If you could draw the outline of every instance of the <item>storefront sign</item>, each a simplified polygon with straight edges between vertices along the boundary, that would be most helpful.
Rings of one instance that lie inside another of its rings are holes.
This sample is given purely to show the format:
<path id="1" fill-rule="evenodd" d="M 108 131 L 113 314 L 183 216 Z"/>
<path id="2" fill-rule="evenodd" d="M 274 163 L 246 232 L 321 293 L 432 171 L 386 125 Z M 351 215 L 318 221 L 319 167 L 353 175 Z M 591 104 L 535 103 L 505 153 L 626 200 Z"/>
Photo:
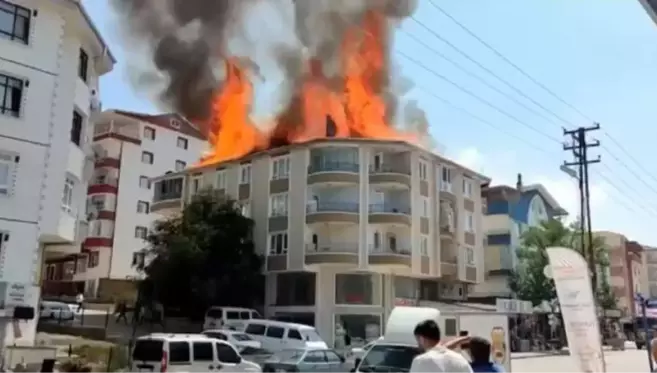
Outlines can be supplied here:
<path id="1" fill-rule="evenodd" d="M 596 315 L 596 307 L 592 291 L 588 267 L 586 262 L 580 254 L 571 249 L 559 247 L 547 248 L 548 256 L 567 336 L 570 354 L 575 360 L 581 372 L 606 372 L 599 328 Z"/>

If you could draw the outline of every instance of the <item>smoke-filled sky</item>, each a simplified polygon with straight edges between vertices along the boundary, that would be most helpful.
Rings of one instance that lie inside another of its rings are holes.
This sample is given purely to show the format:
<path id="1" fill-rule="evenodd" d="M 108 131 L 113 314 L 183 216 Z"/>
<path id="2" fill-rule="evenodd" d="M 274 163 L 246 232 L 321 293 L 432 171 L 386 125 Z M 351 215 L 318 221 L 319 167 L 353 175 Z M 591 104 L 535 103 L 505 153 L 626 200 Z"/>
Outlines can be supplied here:
<path id="1" fill-rule="evenodd" d="M 652 125 L 657 114 L 654 98 L 657 94 L 657 29 L 637 1 L 561 0 L 431 0 L 552 90 L 597 121 L 638 160 L 652 159 L 652 139 L 657 137 L 657 128 Z M 589 121 L 548 95 L 471 37 L 426 0 L 421 0 L 415 16 L 422 25 L 408 19 L 396 37 L 395 50 L 413 58 L 413 62 L 395 52 L 394 59 L 403 74 L 415 84 L 406 97 L 418 100 L 418 106 L 426 111 L 433 135 L 442 145 L 439 149 L 493 178 L 493 182 L 515 184 L 515 173 L 522 172 L 526 183 L 542 182 L 573 216 L 577 210 L 575 185 L 557 168 L 566 156 L 557 144 L 550 144 L 540 135 L 459 90 L 433 73 L 439 73 L 523 121 L 557 138 L 561 136 L 560 128 L 522 108 L 444 60 L 436 51 L 483 78 L 503 92 L 514 92 L 440 40 L 433 32 L 460 48 L 476 60 L 545 106 L 574 123 L 585 124 Z M 641 182 L 622 183 L 636 178 L 605 149 L 600 149 L 604 165 L 592 166 L 618 185 L 623 193 L 610 186 L 595 171 L 593 175 L 593 223 L 595 228 L 621 231 L 629 237 L 650 244 L 657 244 L 657 236 L 648 222 L 654 221 L 655 214 L 646 212 L 648 203 L 657 210 L 657 195 Z M 114 72 L 103 78 L 101 89 L 104 107 L 156 112 L 156 105 L 144 92 L 135 90 L 126 77 L 128 54 L 116 32 L 108 2 L 95 0 L 83 0 L 119 60 Z M 276 84 L 262 86 L 255 105 L 261 115 L 265 107 L 277 105 L 271 93 L 276 91 Z M 249 35 L 256 38 L 277 35 L 275 21 L 248 25 Z M 631 161 L 600 132 L 600 140 L 628 166 L 633 167 Z M 450 100 L 454 104 L 494 124 L 494 128 L 442 102 L 436 96 Z M 642 165 L 657 176 L 657 166 L 647 163 Z M 423 41 L 426 45 L 419 44 L 414 37 Z M 432 73 L 416 63 L 429 67 Z"/>

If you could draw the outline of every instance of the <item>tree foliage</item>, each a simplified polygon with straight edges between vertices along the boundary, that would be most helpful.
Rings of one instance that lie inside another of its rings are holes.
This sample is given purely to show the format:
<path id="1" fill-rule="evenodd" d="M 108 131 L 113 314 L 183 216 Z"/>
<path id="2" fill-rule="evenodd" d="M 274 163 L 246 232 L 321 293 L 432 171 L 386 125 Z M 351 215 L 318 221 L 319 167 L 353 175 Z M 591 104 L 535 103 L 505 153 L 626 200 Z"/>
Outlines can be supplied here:
<path id="1" fill-rule="evenodd" d="M 578 221 L 568 226 L 560 219 L 551 219 L 543 222 L 537 226 L 528 228 L 521 236 L 521 244 L 517 251 L 519 265 L 509 278 L 509 286 L 513 293 L 520 299 L 531 301 L 534 306 L 538 305 L 545 301 L 549 302 L 557 298 L 554 281 L 545 276 L 544 269 L 549 263 L 546 249 L 550 247 L 569 247 L 582 254 L 582 237 Z M 592 245 L 596 267 L 604 269 L 608 267 L 609 263 L 607 248 L 603 237 L 593 237 Z M 602 306 L 607 309 L 616 308 L 615 299 L 606 278 L 602 277 L 599 284 L 597 297 Z M 584 236 L 584 246 L 588 248 L 589 238 Z"/>
<path id="2" fill-rule="evenodd" d="M 238 204 L 234 201 L 221 198 L 211 191 L 203 191 L 195 196 L 179 215 L 157 222 L 147 238 L 149 245 L 146 256 L 146 263 L 141 269 L 147 277 L 142 285 L 142 297 L 160 302 L 167 308 L 180 310 L 184 314 L 190 316 L 200 316 L 209 306 L 216 305 L 252 307 L 261 303 L 263 299 L 263 279 L 261 274 L 262 258 L 255 253 L 252 237 L 253 221 L 241 214 Z"/>

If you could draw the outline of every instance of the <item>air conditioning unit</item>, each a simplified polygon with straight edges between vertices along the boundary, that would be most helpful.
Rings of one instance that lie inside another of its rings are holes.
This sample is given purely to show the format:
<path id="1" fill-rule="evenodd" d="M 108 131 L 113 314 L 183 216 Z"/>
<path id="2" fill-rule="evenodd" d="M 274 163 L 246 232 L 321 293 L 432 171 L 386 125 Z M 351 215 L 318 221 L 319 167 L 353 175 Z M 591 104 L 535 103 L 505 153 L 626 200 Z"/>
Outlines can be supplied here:
<path id="1" fill-rule="evenodd" d="M 98 112 L 102 111 L 102 105 L 97 89 L 93 88 L 91 89 L 90 90 L 90 111 L 93 112 Z"/>

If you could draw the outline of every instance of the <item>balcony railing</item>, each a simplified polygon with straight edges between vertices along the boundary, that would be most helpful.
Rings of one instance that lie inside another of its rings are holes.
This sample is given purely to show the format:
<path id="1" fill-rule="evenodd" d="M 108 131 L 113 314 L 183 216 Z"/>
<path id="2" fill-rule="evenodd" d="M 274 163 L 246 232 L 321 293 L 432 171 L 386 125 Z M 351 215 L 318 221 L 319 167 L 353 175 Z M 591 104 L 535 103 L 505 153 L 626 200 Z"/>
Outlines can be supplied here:
<path id="1" fill-rule="evenodd" d="M 94 137 L 96 137 L 108 134 L 116 134 L 132 138 L 136 140 L 140 140 L 139 126 L 136 126 L 132 123 L 121 123 L 113 121 L 102 123 L 97 123 L 94 127 Z"/>
<path id="2" fill-rule="evenodd" d="M 153 202 L 159 202 L 169 200 L 174 200 L 182 198 L 183 180 L 182 176 L 177 178 L 167 179 L 159 181 L 154 184 L 154 193 Z"/>
<path id="3" fill-rule="evenodd" d="M 373 244 L 368 245 L 369 254 L 386 254 L 407 255 L 411 255 L 412 252 L 410 248 L 405 248 L 397 246 L 389 246 L 391 245 L 383 246 L 377 246 Z"/>
<path id="4" fill-rule="evenodd" d="M 359 248 L 359 244 L 356 242 L 352 243 L 321 243 L 317 244 L 309 243 L 306 244 L 306 254 L 315 254 L 334 253 L 338 254 L 345 253 L 349 253 L 358 254 Z"/>
<path id="5" fill-rule="evenodd" d="M 410 207 L 401 206 L 394 204 L 390 204 L 385 203 L 381 204 L 369 204 L 369 213 L 380 213 L 401 214 L 410 215 L 411 211 Z"/>
<path id="6" fill-rule="evenodd" d="M 329 212 L 338 212 L 359 213 L 359 203 L 355 202 L 323 202 L 321 203 L 308 203 L 306 207 L 306 213 Z"/>
<path id="7" fill-rule="evenodd" d="M 393 173 L 406 175 L 410 175 L 410 168 L 405 165 L 393 164 L 382 164 L 380 165 L 371 165 L 369 169 L 370 174 L 383 173 Z"/>
<path id="8" fill-rule="evenodd" d="M 458 262 L 458 257 L 455 252 L 454 248 L 449 247 L 447 248 L 441 248 L 440 259 L 441 263 L 455 264 L 459 263 Z"/>
<path id="9" fill-rule="evenodd" d="M 90 180 L 89 185 L 107 185 L 115 187 L 118 187 L 118 179 L 113 177 L 103 176 L 95 176 Z"/>
<path id="10" fill-rule="evenodd" d="M 323 172 L 342 172 L 359 173 L 359 164 L 354 162 L 336 161 L 322 161 L 310 165 L 308 168 L 308 174 L 311 174 Z"/>

